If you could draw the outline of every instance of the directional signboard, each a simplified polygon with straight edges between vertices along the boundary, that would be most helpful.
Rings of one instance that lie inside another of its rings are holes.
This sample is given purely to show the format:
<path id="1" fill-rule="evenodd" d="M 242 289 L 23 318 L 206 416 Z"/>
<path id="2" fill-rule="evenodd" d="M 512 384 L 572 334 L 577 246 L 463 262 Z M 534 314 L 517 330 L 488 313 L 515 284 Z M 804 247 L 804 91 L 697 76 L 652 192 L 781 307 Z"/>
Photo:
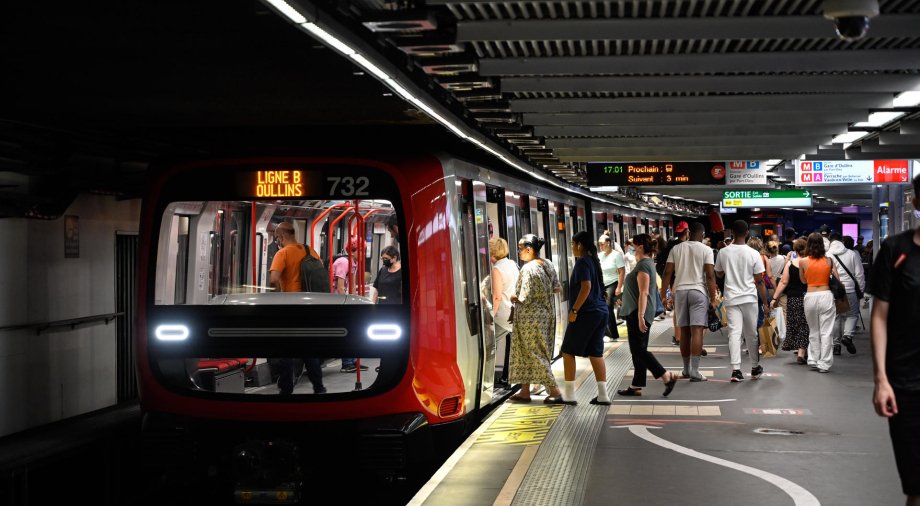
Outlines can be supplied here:
<path id="1" fill-rule="evenodd" d="M 704 185 L 724 185 L 726 181 L 726 173 L 725 162 L 717 161 L 712 162 L 592 162 L 587 164 L 587 173 L 588 185 L 592 187 L 601 186 L 654 186 L 658 185 L 675 186 Z"/>
<path id="2" fill-rule="evenodd" d="M 776 208 L 780 207 L 801 208 L 809 208 L 813 206 L 812 194 L 808 189 L 794 190 L 740 190 L 724 191 L 722 205 L 726 208 Z"/>
<path id="3" fill-rule="evenodd" d="M 911 164 L 909 160 L 858 160 L 826 161 L 796 160 L 795 165 L 795 185 L 800 186 L 811 186 L 849 184 L 904 184 L 911 182 Z"/>
<path id="4" fill-rule="evenodd" d="M 767 176 L 767 163 L 759 161 L 730 161 L 727 163 L 728 169 L 728 176 L 727 181 L 729 186 L 740 185 L 768 185 Z"/>

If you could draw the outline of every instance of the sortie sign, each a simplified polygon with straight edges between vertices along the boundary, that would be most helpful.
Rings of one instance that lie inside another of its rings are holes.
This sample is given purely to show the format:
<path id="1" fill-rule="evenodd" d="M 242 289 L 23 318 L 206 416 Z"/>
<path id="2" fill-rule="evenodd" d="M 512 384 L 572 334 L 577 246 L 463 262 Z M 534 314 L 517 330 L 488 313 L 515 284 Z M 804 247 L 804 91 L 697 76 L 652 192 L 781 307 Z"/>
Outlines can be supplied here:
<path id="1" fill-rule="evenodd" d="M 724 191 L 722 205 L 726 208 L 776 208 L 780 207 L 803 208 L 813 207 L 812 193 L 807 189 L 795 189 L 793 190 L 742 190 Z"/>

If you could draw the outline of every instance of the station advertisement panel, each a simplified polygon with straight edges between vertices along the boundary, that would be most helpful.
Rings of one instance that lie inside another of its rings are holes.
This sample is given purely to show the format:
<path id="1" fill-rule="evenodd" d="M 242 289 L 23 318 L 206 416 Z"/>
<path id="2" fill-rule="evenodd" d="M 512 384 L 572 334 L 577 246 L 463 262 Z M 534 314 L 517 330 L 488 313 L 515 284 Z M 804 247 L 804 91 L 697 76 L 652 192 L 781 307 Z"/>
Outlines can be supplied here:
<path id="1" fill-rule="evenodd" d="M 773 190 L 738 190 L 724 191 L 721 205 L 725 208 L 777 208 L 781 207 L 798 208 L 813 208 L 812 192 L 806 189 Z"/>
<path id="2" fill-rule="evenodd" d="M 902 184 L 911 182 L 911 160 L 858 160 L 826 161 L 796 160 L 795 165 L 795 185 L 800 186 L 810 186 L 852 184 Z"/>

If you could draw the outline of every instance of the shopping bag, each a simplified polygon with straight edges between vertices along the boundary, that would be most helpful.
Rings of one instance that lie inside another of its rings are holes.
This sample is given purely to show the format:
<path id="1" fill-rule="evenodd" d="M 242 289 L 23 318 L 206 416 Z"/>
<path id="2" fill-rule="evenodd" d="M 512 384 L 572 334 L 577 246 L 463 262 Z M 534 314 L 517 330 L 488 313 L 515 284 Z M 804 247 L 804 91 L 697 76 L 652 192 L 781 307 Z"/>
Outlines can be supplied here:
<path id="1" fill-rule="evenodd" d="M 776 356 L 776 342 L 779 338 L 776 334 L 776 322 L 774 318 L 766 318 L 763 326 L 759 330 L 760 345 L 762 357 L 767 358 Z"/>
<path id="2" fill-rule="evenodd" d="M 771 316 L 775 319 L 776 324 L 777 336 L 780 344 L 785 338 L 786 334 L 786 326 L 785 317 L 784 313 L 781 308 L 776 308 L 771 312 Z"/>
<path id="3" fill-rule="evenodd" d="M 728 321 L 727 312 L 726 308 L 724 304 L 724 300 L 721 295 L 722 294 L 717 294 L 715 299 L 716 303 L 716 311 L 718 315 L 721 322 L 721 325 L 723 328 L 728 326 Z"/>

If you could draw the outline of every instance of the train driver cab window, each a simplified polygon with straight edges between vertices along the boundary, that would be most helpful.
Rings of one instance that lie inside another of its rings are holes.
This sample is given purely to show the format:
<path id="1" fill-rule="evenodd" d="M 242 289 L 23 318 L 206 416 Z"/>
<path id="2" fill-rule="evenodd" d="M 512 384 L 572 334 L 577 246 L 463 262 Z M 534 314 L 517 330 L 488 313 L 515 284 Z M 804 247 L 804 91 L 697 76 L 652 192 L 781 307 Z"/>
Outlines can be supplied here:
<path id="1" fill-rule="evenodd" d="M 269 202 L 231 200 L 169 203 L 162 216 L 157 267 L 155 305 L 187 304 L 192 305 L 323 304 L 402 303 L 401 292 L 392 293 L 393 275 L 388 268 L 382 277 L 383 260 L 395 261 L 398 254 L 385 254 L 387 247 L 396 244 L 385 223 L 396 212 L 389 200 L 372 199 L 357 201 L 315 200 L 311 201 L 282 200 Z M 309 258 L 315 260 L 310 268 L 327 271 L 331 277 L 323 284 L 304 278 L 301 262 Z M 344 263 L 348 274 L 336 287 L 335 275 Z"/>
<path id="2" fill-rule="evenodd" d="M 198 333 L 187 340 L 195 344 L 160 355 L 154 346 L 150 355 L 163 382 L 180 390 L 211 395 L 308 395 L 330 393 L 355 396 L 372 387 L 389 372 L 380 373 L 394 349 L 375 345 L 367 326 L 360 333 L 348 322 L 404 314 L 409 308 L 404 286 L 408 286 L 407 260 L 396 235 L 403 220 L 396 185 L 387 175 L 362 168 L 269 170 L 227 167 L 178 175 L 159 194 L 153 217 L 150 253 L 155 260 L 154 283 L 148 295 L 150 313 L 160 320 L 207 322 Z M 151 331 L 159 341 L 169 341 Z"/>

